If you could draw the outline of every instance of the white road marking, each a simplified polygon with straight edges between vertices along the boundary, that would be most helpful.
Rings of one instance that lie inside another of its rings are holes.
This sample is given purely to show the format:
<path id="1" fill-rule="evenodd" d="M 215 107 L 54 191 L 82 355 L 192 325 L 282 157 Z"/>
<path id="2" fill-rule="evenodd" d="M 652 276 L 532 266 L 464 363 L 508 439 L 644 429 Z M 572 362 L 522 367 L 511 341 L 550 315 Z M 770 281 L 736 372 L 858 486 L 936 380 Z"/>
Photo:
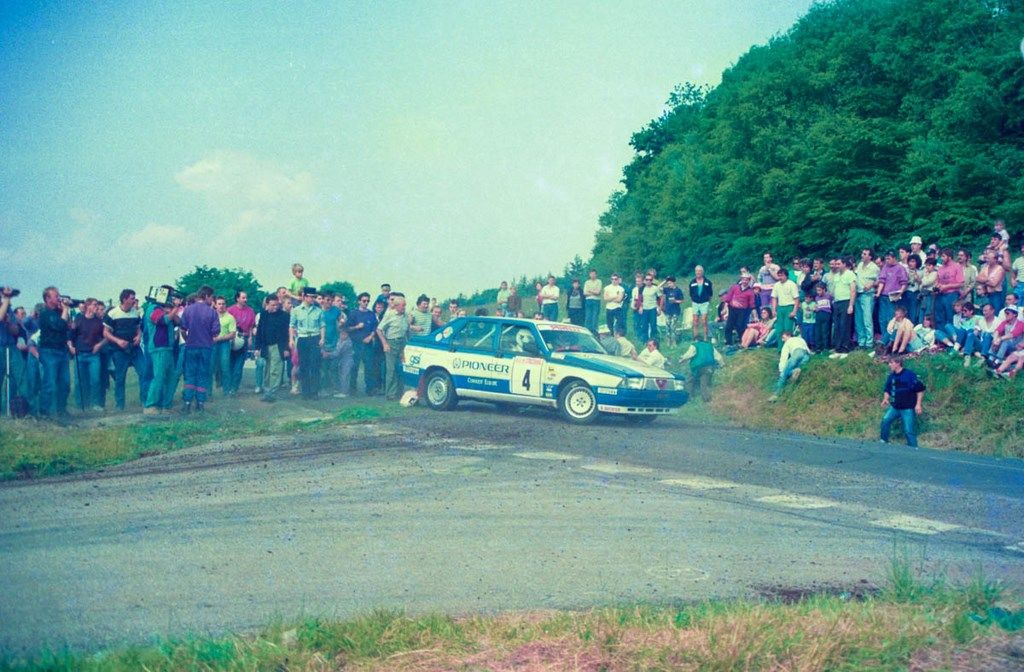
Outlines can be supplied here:
<path id="1" fill-rule="evenodd" d="M 1012 545 L 1006 546 L 1005 549 L 1010 551 L 1024 554 L 1024 541 Z"/>
<path id="2" fill-rule="evenodd" d="M 651 473 L 653 469 L 628 465 L 605 462 L 599 462 L 593 464 L 583 465 L 582 468 L 587 470 L 610 475 L 627 474 L 644 474 Z"/>
<path id="3" fill-rule="evenodd" d="M 453 445 L 455 444 L 450 444 L 453 449 L 476 452 L 498 450 L 504 449 L 509 447 L 503 445 L 484 443 L 471 445 L 463 444 Z"/>
<path id="4" fill-rule="evenodd" d="M 930 535 L 962 529 L 959 525 L 942 522 L 909 515 L 897 514 L 884 519 L 870 521 L 871 525 L 919 534 L 926 534 Z"/>
<path id="5" fill-rule="evenodd" d="M 523 459 L 546 460 L 562 461 L 569 460 L 577 460 L 581 458 L 575 455 L 555 452 L 551 451 L 535 451 L 533 452 L 525 452 L 515 453 L 514 455 Z"/>
<path id="6" fill-rule="evenodd" d="M 764 496 L 756 500 L 761 502 L 796 509 L 818 509 L 829 508 L 837 506 L 836 502 L 821 498 L 783 493 L 783 494 Z"/>
<path id="7" fill-rule="evenodd" d="M 666 485 L 679 486 L 695 490 L 705 490 L 728 489 L 739 487 L 739 484 L 734 482 L 698 476 L 686 476 L 664 479 L 659 482 Z"/>

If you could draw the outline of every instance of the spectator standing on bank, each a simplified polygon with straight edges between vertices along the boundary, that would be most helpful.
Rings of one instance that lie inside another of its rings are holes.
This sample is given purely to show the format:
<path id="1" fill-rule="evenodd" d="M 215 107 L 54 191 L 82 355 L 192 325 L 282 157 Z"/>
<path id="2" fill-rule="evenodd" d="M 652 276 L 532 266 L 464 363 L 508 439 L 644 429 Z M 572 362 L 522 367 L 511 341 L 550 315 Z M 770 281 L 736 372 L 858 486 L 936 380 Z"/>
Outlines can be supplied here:
<path id="1" fill-rule="evenodd" d="M 508 301 L 510 294 L 510 290 L 507 281 L 501 281 L 496 298 L 497 309 L 504 311 L 508 311 Z"/>
<path id="2" fill-rule="evenodd" d="M 1011 269 L 1011 285 L 1013 289 L 1013 293 L 1017 296 L 1018 304 L 1024 306 L 1024 238 L 1020 248 L 1021 254 L 1012 262 Z"/>
<path id="3" fill-rule="evenodd" d="M 196 301 L 185 308 L 180 319 L 180 325 L 186 332 L 183 400 L 185 413 L 191 412 L 195 403 L 195 410 L 199 412 L 204 411 L 204 405 L 212 383 L 212 368 L 214 339 L 220 332 L 219 316 L 212 306 L 213 289 L 207 285 L 198 288 Z"/>
<path id="4" fill-rule="evenodd" d="M 658 339 L 657 315 L 660 311 L 659 304 L 662 298 L 661 289 L 654 285 L 655 277 L 651 274 L 644 275 L 643 284 L 638 291 L 641 298 L 639 311 L 640 321 L 640 329 L 636 337 L 638 341 L 645 342 Z"/>
<path id="5" fill-rule="evenodd" d="M 902 305 L 909 281 L 909 275 L 906 269 L 896 261 L 895 252 L 889 251 L 885 255 L 885 261 L 877 277 L 875 295 L 878 302 L 878 313 L 879 323 L 882 330 L 882 344 L 888 346 L 891 341 L 890 335 L 886 327 L 895 313 L 895 307 Z"/>
<path id="6" fill-rule="evenodd" d="M 401 397 L 403 391 L 402 370 L 402 361 L 410 327 L 409 319 L 406 313 L 406 304 L 404 296 L 396 299 L 391 307 L 379 322 L 377 329 L 377 335 L 381 342 L 385 360 L 385 396 L 387 400 L 396 401 Z"/>
<path id="7" fill-rule="evenodd" d="M 39 334 L 38 353 L 41 370 L 41 385 L 39 405 L 39 415 L 53 417 L 62 417 L 67 415 L 67 402 L 70 390 L 69 348 L 70 330 L 70 310 L 69 303 L 62 299 L 57 288 L 52 286 L 43 291 L 44 308 L 39 313 Z"/>
<path id="8" fill-rule="evenodd" d="M 557 285 L 555 276 L 549 275 L 547 279 L 547 284 L 542 286 L 538 293 L 540 308 L 545 320 L 552 321 L 557 321 L 559 312 L 560 290 Z"/>
<path id="9" fill-rule="evenodd" d="M 890 373 L 887 378 L 883 390 L 882 407 L 885 411 L 880 426 L 880 438 L 883 443 L 889 442 L 891 424 L 898 418 L 901 420 L 908 445 L 917 448 L 917 437 L 915 429 L 915 418 L 923 413 L 923 399 L 926 388 L 913 371 L 903 367 L 903 357 L 895 356 L 888 361 Z"/>
<path id="10" fill-rule="evenodd" d="M 940 254 L 942 262 L 941 266 L 937 271 L 936 289 L 938 293 L 934 324 L 937 329 L 944 330 L 952 324 L 954 316 L 953 306 L 959 299 L 964 283 L 964 270 L 954 259 L 952 249 L 943 249 Z M 1002 280 L 1000 276 L 1000 290 L 1002 287 Z"/>
<path id="11" fill-rule="evenodd" d="M 73 349 L 78 390 L 77 400 L 80 410 L 102 411 L 101 370 L 100 372 L 101 359 L 99 353 L 105 342 L 103 320 L 96 315 L 97 300 L 89 297 L 83 305 L 83 312 L 74 319 L 72 329 Z"/>
<path id="12" fill-rule="evenodd" d="M 136 305 L 136 292 L 131 289 L 124 289 L 119 296 L 119 305 L 108 311 L 104 318 L 105 329 L 104 334 L 105 339 L 114 345 L 111 356 L 114 365 L 115 399 L 116 409 L 123 411 L 125 407 L 125 387 L 128 367 L 135 369 L 139 385 L 140 405 L 144 405 L 148 392 L 149 385 L 146 358 L 141 346 L 142 330 L 141 331 L 142 314 Z"/>
<path id="13" fill-rule="evenodd" d="M 170 409 L 173 404 L 173 390 L 176 385 L 175 370 L 174 344 L 177 337 L 175 319 L 180 306 L 180 299 L 174 299 L 171 305 L 166 306 L 153 303 L 149 304 L 144 312 L 143 332 L 152 371 L 152 377 L 142 411 L 146 415 L 158 415 L 162 409 Z"/>
<path id="14" fill-rule="evenodd" d="M 226 395 L 232 394 L 230 357 L 234 340 L 237 333 L 234 317 L 227 311 L 226 299 L 221 296 L 216 296 L 214 302 L 214 307 L 218 315 L 220 329 L 218 335 L 214 340 L 214 356 L 215 370 L 219 376 L 222 392 Z"/>
<path id="15" fill-rule="evenodd" d="M 695 341 L 702 330 L 704 340 L 708 341 L 708 315 L 710 311 L 710 302 L 713 295 L 713 288 L 710 279 L 706 278 L 703 266 L 697 265 L 694 270 L 694 278 L 689 281 L 689 293 L 693 315 L 692 321 L 693 337 Z"/>
<path id="16" fill-rule="evenodd" d="M 758 294 L 758 307 L 767 307 L 771 306 L 771 293 L 774 285 L 777 280 L 778 274 L 780 267 L 773 262 L 772 255 L 766 252 L 763 256 L 763 264 L 758 270 L 756 280 L 754 287 Z"/>
<path id="17" fill-rule="evenodd" d="M 878 265 L 874 263 L 872 250 L 866 248 L 861 251 L 861 261 L 855 266 L 856 286 L 855 330 L 857 345 L 863 348 L 871 348 L 874 343 L 874 307 L 876 296 L 876 286 L 880 272 Z"/>
<path id="18" fill-rule="evenodd" d="M 682 290 L 677 285 L 675 276 L 670 275 L 666 279 L 661 289 L 662 295 L 662 312 L 664 316 L 668 343 L 670 347 L 675 346 L 679 339 L 679 324 L 681 317 L 683 300 L 685 296 Z"/>
<path id="19" fill-rule="evenodd" d="M 997 313 L 1002 309 L 1005 303 L 1005 293 L 1004 289 L 1005 271 L 1000 261 L 998 252 L 988 247 L 982 254 L 982 265 L 976 279 L 976 286 L 979 300 L 992 305 Z"/>
<path id="20" fill-rule="evenodd" d="M 374 366 L 374 355 L 373 351 L 378 321 L 375 313 L 370 307 L 369 302 L 371 297 L 368 293 L 364 292 L 359 295 L 357 300 L 358 306 L 348 317 L 346 328 L 352 340 L 354 360 L 352 370 L 351 389 L 356 390 L 356 381 L 360 367 L 363 369 L 365 394 L 370 397 L 378 392 L 380 385 L 380 381 Z M 454 312 L 452 312 L 449 319 L 455 319 L 458 309 L 458 304 L 454 303 Z"/>
<path id="21" fill-rule="evenodd" d="M 834 281 L 833 302 L 833 332 L 832 341 L 834 350 L 841 355 L 848 353 L 852 348 L 851 333 L 851 321 L 854 310 L 853 300 L 856 295 L 856 276 L 849 268 L 849 260 L 840 258 L 836 262 L 837 276 Z"/>
<path id="22" fill-rule="evenodd" d="M 232 347 L 230 352 L 231 390 L 233 394 L 237 392 L 241 386 L 245 362 L 252 347 L 252 334 L 255 323 L 255 311 L 248 304 L 248 297 L 247 292 L 240 290 L 235 292 L 233 305 L 226 310 L 235 320 L 237 336 L 241 336 L 242 342 L 241 347 Z"/>
<path id="23" fill-rule="evenodd" d="M 512 285 L 509 289 L 509 295 L 506 304 L 506 314 L 514 317 L 522 313 L 522 296 L 519 294 L 516 286 Z"/>
<path id="24" fill-rule="evenodd" d="M 789 273 L 784 269 L 780 269 L 777 274 L 776 281 L 772 288 L 771 297 L 771 307 L 776 316 L 775 330 L 778 335 L 787 330 L 792 334 L 795 330 L 797 314 L 797 303 L 799 299 L 799 286 L 789 278 Z M 780 347 L 784 344 L 779 340 Z"/>
<path id="25" fill-rule="evenodd" d="M 410 326 L 409 333 L 409 337 L 414 336 L 421 336 L 428 335 L 432 330 L 432 316 L 429 310 L 429 299 L 425 294 L 421 294 L 417 299 L 415 309 L 407 311 Z"/>
<path id="26" fill-rule="evenodd" d="M 571 285 L 566 294 L 566 308 L 570 323 L 579 326 L 583 326 L 585 318 L 584 293 L 580 283 L 579 279 L 575 278 L 571 280 Z"/>
<path id="27" fill-rule="evenodd" d="M 584 324 L 596 337 L 602 296 L 603 285 L 595 269 L 588 270 L 588 279 L 584 282 L 583 287 L 585 302 L 585 309 Z"/>
<path id="28" fill-rule="evenodd" d="M 614 335 L 621 329 L 624 333 L 626 327 L 626 323 L 624 315 L 625 288 L 621 285 L 621 276 L 614 272 L 611 277 L 611 283 L 604 287 L 602 294 L 605 303 L 606 315 L 606 325 L 610 333 Z"/>
<path id="29" fill-rule="evenodd" d="M 315 291 L 308 286 L 303 289 L 303 302 L 292 309 L 289 324 L 289 349 L 298 352 L 299 386 L 303 399 L 316 399 L 319 394 L 321 366 L 321 351 L 325 342 L 325 328 L 322 308 L 314 303 Z"/>
<path id="30" fill-rule="evenodd" d="M 712 394 L 713 376 L 715 369 L 724 364 L 724 358 L 708 341 L 698 334 L 694 341 L 682 355 L 679 363 L 689 363 L 691 375 L 688 380 L 689 393 L 691 397 L 699 392 L 704 403 L 711 402 Z"/>
<path id="31" fill-rule="evenodd" d="M 284 376 L 284 362 L 290 358 L 289 333 L 290 315 L 281 310 L 279 298 L 272 295 L 267 298 L 265 306 L 259 316 L 259 327 L 256 332 L 254 345 L 260 352 L 262 357 L 266 362 L 264 379 L 261 383 L 263 392 L 262 401 L 275 402 L 276 394 L 282 383 Z"/>
<path id="32" fill-rule="evenodd" d="M 907 270 L 907 285 L 901 303 L 906 309 L 908 318 L 913 322 L 919 319 L 921 308 L 921 290 L 922 270 L 920 266 L 920 262 L 918 256 L 910 256 L 908 252 L 906 264 L 899 263 L 899 265 Z"/>
<path id="33" fill-rule="evenodd" d="M 741 338 L 746 328 L 756 300 L 754 291 L 750 284 L 750 277 L 741 275 L 739 281 L 730 288 L 721 301 L 728 305 L 728 315 L 725 328 L 725 341 L 727 345 L 733 345 L 735 336 Z"/>

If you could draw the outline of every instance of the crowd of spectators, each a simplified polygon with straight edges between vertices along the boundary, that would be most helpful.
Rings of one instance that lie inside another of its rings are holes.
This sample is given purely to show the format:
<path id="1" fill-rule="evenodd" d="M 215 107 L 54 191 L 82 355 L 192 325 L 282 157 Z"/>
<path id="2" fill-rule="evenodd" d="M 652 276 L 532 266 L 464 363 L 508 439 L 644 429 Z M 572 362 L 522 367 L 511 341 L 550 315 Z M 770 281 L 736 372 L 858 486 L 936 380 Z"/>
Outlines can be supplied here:
<path id="1" fill-rule="evenodd" d="M 634 273 L 630 288 L 616 272 L 605 283 L 594 270 L 560 288 L 554 275 L 535 285 L 537 311 L 527 316 L 518 288 L 502 281 L 497 296 L 496 315 L 567 321 L 590 329 L 610 353 L 656 366 L 668 364 L 659 347 L 680 345 L 687 334 L 693 340 L 683 359 L 701 363 L 693 378 L 702 379 L 722 360 L 715 343 L 728 355 L 762 346 L 781 349 L 777 394 L 810 357 L 824 354 L 841 359 L 859 347 L 882 359 L 938 351 L 962 358 L 964 367 L 985 366 L 995 377 L 1012 378 L 1024 367 L 1024 323 L 1017 310 L 1024 302 L 1024 244 L 1014 260 L 1005 226 L 999 221 L 976 266 L 970 250 L 925 247 L 919 235 L 892 251 L 861 250 L 858 257 L 796 259 L 783 268 L 766 252 L 756 273 L 742 267 L 735 282 L 717 294 L 701 266 L 684 282 L 671 275 L 662 280 L 655 269 Z M 431 332 L 467 312 L 452 300 L 446 308 L 422 294 L 408 307 L 405 295 L 384 284 L 376 298 L 363 291 L 351 307 L 344 295 L 316 291 L 295 263 L 292 280 L 252 308 L 244 290 L 226 298 L 203 286 L 188 297 L 172 295 L 166 302 L 140 300 L 135 291 L 123 289 L 115 306 L 90 298 L 76 305 L 50 286 L 32 312 L 13 305 L 14 291 L 0 290 L 0 368 L 4 406 L 19 415 L 66 416 L 69 400 L 82 412 L 104 412 L 111 385 L 115 409 L 124 410 L 128 369 L 134 369 L 144 414 L 157 415 L 173 409 L 179 385 L 183 412 L 201 412 L 216 389 L 227 398 L 239 393 L 245 361 L 255 359 L 255 393 L 270 404 L 287 392 L 307 398 L 354 395 L 356 382 L 363 381 L 359 394 L 397 399 L 401 394 L 401 357 L 408 337 Z"/>

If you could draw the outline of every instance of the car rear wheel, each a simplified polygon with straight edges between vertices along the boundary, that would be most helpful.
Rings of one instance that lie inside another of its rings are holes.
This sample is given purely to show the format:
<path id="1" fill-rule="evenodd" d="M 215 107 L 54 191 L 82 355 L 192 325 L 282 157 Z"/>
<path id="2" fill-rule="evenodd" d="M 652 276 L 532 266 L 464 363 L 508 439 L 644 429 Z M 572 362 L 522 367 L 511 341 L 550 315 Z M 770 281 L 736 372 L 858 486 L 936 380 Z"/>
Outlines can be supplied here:
<path id="1" fill-rule="evenodd" d="M 596 396 L 590 386 L 580 380 L 574 380 L 564 385 L 559 393 L 558 402 L 559 411 L 565 419 L 574 424 L 588 424 L 594 421 L 598 414 L 598 408 Z"/>
<path id="2" fill-rule="evenodd" d="M 435 410 L 451 410 L 457 403 L 457 398 L 452 380 L 448 373 L 442 370 L 434 370 L 427 375 L 424 386 L 425 390 L 425 400 L 428 407 Z"/>

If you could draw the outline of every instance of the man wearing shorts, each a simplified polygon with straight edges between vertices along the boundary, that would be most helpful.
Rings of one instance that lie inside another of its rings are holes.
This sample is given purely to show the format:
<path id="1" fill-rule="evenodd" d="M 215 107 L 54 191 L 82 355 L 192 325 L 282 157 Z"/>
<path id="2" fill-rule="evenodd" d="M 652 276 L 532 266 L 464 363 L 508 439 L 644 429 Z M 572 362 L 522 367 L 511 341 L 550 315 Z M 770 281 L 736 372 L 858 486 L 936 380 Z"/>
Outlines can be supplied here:
<path id="1" fill-rule="evenodd" d="M 690 281 L 689 292 L 692 304 L 693 316 L 693 337 L 696 341 L 698 334 L 698 327 L 702 325 L 704 340 L 708 340 L 708 329 L 707 318 L 713 290 L 711 281 L 705 277 L 703 266 L 697 265 L 695 269 L 695 277 Z"/>

